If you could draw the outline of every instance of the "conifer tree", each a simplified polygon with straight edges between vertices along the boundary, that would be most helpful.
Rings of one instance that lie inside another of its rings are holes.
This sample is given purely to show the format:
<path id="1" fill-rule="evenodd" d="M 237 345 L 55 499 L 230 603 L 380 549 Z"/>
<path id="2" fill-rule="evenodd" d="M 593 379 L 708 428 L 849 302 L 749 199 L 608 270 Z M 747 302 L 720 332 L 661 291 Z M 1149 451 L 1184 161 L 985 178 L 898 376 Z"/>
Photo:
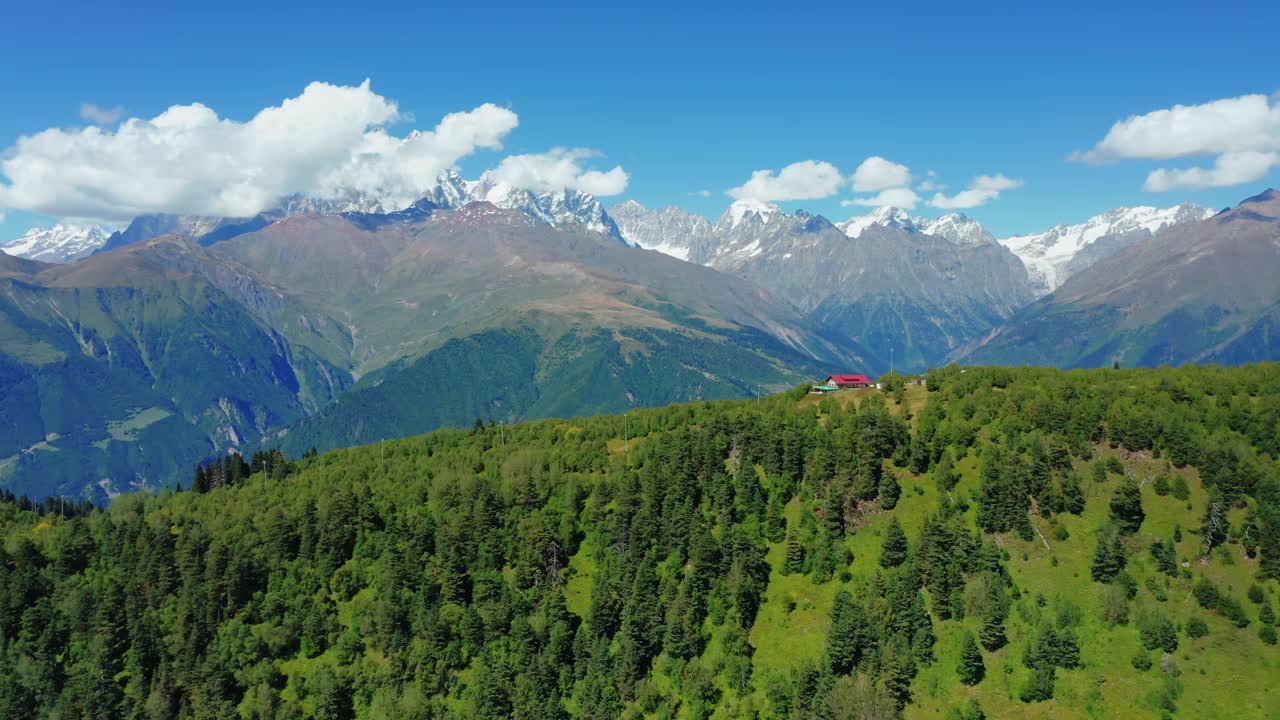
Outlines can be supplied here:
<path id="1" fill-rule="evenodd" d="M 1093 579 L 1098 582 L 1109 582 L 1117 576 L 1124 568 L 1126 564 L 1126 555 L 1118 532 L 1113 528 L 1109 528 L 1100 533 L 1091 565 L 1091 574 Z"/>
<path id="2" fill-rule="evenodd" d="M 908 540 L 895 515 L 891 520 L 886 530 L 879 562 L 881 566 L 887 568 L 900 566 L 906 559 L 908 554 Z"/>
<path id="3" fill-rule="evenodd" d="M 1126 478 L 1116 489 L 1110 502 L 1111 516 L 1121 534 L 1135 534 L 1139 529 L 1145 516 L 1142 504 L 1140 487 L 1134 479 Z"/>
<path id="4" fill-rule="evenodd" d="M 1062 478 L 1060 485 L 1061 503 L 1063 511 L 1073 514 L 1080 515 L 1085 510 L 1085 500 L 1079 476 L 1074 472 L 1068 472 Z"/>
<path id="5" fill-rule="evenodd" d="M 783 574 L 797 574 L 803 572 L 804 562 L 804 549 L 795 533 L 793 532 L 788 534 L 787 538 L 785 562 L 783 568 Z"/>
<path id="6" fill-rule="evenodd" d="M 953 466 L 952 451 L 948 446 L 941 454 L 931 473 L 937 487 L 944 492 L 950 492 L 958 482 L 959 478 L 958 474 L 954 472 Z"/>
<path id="7" fill-rule="evenodd" d="M 832 622 L 827 641 L 827 657 L 832 673 L 839 675 L 848 675 L 856 668 L 872 637 L 870 622 L 865 610 L 847 591 L 839 590 L 835 596 L 832 613 Z"/>
<path id="8" fill-rule="evenodd" d="M 982 645 L 986 650 L 994 652 L 1004 646 L 1007 641 L 1003 618 L 993 614 L 985 618 L 983 625 L 980 631 L 980 637 Z"/>
<path id="9" fill-rule="evenodd" d="M 961 643 L 961 651 L 957 671 L 962 682 L 967 685 L 975 685 L 981 681 L 985 674 L 985 667 L 981 652 L 972 633 L 965 631 Z"/>

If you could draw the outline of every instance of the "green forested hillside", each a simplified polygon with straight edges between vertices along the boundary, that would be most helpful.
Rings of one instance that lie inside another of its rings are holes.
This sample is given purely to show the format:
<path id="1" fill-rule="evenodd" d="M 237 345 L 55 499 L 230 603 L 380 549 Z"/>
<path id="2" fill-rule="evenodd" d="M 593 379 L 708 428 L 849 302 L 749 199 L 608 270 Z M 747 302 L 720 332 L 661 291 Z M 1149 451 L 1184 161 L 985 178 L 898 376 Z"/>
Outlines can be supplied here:
<path id="1" fill-rule="evenodd" d="M 0 500 L 0 716 L 80 718 L 883 718 L 896 716 L 932 718 L 1265 718 L 1280 715 L 1280 657 L 1275 628 L 1280 552 L 1280 365 L 1238 368 L 1073 371 L 954 368 L 929 373 L 927 388 L 889 378 L 888 389 L 686 404 L 610 417 L 452 430 L 285 462 L 277 453 L 201 469 L 186 492 L 121 496 L 106 510 L 60 516 L 55 506 Z"/>

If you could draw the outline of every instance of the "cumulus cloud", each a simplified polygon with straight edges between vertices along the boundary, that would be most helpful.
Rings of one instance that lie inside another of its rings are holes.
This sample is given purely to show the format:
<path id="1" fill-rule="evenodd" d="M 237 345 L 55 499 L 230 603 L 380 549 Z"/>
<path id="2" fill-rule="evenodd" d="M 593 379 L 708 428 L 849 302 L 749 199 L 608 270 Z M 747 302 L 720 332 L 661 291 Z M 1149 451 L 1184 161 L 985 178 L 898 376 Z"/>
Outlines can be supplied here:
<path id="1" fill-rule="evenodd" d="M 1272 152 L 1242 151 L 1221 154 L 1217 157 L 1212 168 L 1158 169 L 1151 172 L 1144 183 L 1144 191 L 1161 192 L 1179 189 L 1197 189 L 1238 185 L 1260 180 L 1265 177 L 1273 166 L 1280 165 L 1280 153 Z"/>
<path id="2" fill-rule="evenodd" d="M 853 191 L 858 192 L 878 192 L 895 188 L 905 188 L 911 184 L 911 172 L 907 166 L 893 162 L 878 156 L 872 156 L 864 160 L 855 171 L 853 177 Z"/>
<path id="3" fill-rule="evenodd" d="M 755 200 L 763 202 L 821 199 L 835 194 L 844 180 L 838 169 L 829 162 L 806 160 L 788 165 L 776 173 L 770 170 L 756 170 L 744 185 L 726 190 L 728 195 L 738 200 Z"/>
<path id="4" fill-rule="evenodd" d="M 842 201 L 841 206 L 863 206 L 880 207 L 891 206 L 909 210 L 914 209 L 920 199 L 917 193 L 909 187 L 896 187 L 883 190 L 873 196 L 856 198 Z"/>
<path id="5" fill-rule="evenodd" d="M 928 204 L 941 209 L 963 209 L 974 208 L 998 197 L 1003 191 L 1022 187 L 1023 181 L 1019 179 L 1012 179 L 1000 174 L 994 175 L 980 175 L 975 178 L 968 188 L 952 196 L 948 196 L 940 192 L 935 194 Z"/>
<path id="6" fill-rule="evenodd" d="M 123 116 L 124 110 L 122 107 L 118 106 L 110 108 L 104 108 L 88 102 L 83 102 L 80 107 L 80 116 L 85 120 L 96 125 L 110 125 L 114 123 Z"/>
<path id="7" fill-rule="evenodd" d="M 1150 173 L 1144 186 L 1149 191 L 1230 186 L 1259 180 L 1280 162 L 1280 100 L 1258 94 L 1216 100 L 1198 105 L 1181 105 L 1127 118 L 1113 125 L 1102 140 L 1092 149 L 1070 155 L 1070 160 L 1094 163 L 1103 163 L 1124 160 L 1167 160 L 1211 155 L 1217 157 L 1212 168 L 1158 169 Z"/>
<path id="8" fill-rule="evenodd" d="M 581 162 L 601 155 L 598 151 L 582 148 L 571 149 L 555 148 L 545 153 L 514 155 L 504 158 L 497 167 L 484 173 L 485 179 L 531 190 L 537 192 L 557 191 L 567 189 L 576 190 L 598 196 L 609 196 L 624 193 L 630 177 L 619 165 L 607 171 L 584 169 Z"/>
<path id="9" fill-rule="evenodd" d="M 515 112 L 490 104 L 445 116 L 434 129 L 395 137 L 384 126 L 404 118 L 396 103 L 372 91 L 368 80 L 355 87 L 312 82 L 303 92 L 242 122 L 221 117 L 203 104 L 175 105 L 151 119 L 129 118 L 113 131 L 97 127 L 48 130 L 20 138 L 0 160 L 0 208 L 19 209 L 50 215 L 124 220 L 140 214 L 165 212 L 225 216 L 250 216 L 292 192 L 308 192 L 323 196 L 348 188 L 374 195 L 391 205 L 405 206 L 434 185 L 439 174 L 479 148 L 497 148 L 518 122 Z"/>

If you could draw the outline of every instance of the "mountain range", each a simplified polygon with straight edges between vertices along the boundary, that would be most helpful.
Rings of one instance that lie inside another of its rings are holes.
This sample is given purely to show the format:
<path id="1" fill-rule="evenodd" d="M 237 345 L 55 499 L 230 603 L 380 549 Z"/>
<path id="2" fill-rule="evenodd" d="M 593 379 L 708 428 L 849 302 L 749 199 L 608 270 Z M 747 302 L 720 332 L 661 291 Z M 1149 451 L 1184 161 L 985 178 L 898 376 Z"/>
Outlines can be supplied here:
<path id="1" fill-rule="evenodd" d="M 1180 365 L 1188 362 L 1234 364 L 1280 359 L 1280 225 L 1280 192 L 1269 190 L 1199 222 L 1182 222 L 1137 242 L 1069 277 L 1052 293 L 1020 311 L 1007 322 L 957 355 L 967 362 L 997 361 L 1010 364 L 1050 364 L 1066 367 L 1096 367 L 1117 362 L 1124 366 Z"/>
<path id="2" fill-rule="evenodd" d="M 195 459 L 268 445 L 294 454 L 421 432 L 440 426 L 605 412 L 690 399 L 746 396 L 843 371 L 919 370 L 952 362 L 1027 363 L 1069 367 L 1276 359 L 1280 215 L 1274 190 L 1218 214 L 1195 206 L 1120 209 L 1034 235 L 997 239 L 978 222 L 958 213 L 930 219 L 887 207 L 839 222 L 754 201 L 735 201 L 715 222 L 677 207 L 650 209 L 629 200 L 606 210 L 596 198 L 574 191 L 536 192 L 449 173 L 415 204 L 393 210 L 358 194 L 327 200 L 294 195 L 252 218 L 145 215 L 116 233 L 65 226 L 29 235 L 0 256 L 0 482 L 20 492 L 101 498 L 118 491 L 173 482 Z"/>
<path id="3" fill-rule="evenodd" d="M 61 265 L 0 256 L 0 386 L 0 481 L 17 492 L 102 498 L 119 491 L 170 483 L 196 459 L 266 443 L 296 454 L 473 422 L 609 412 L 694 398 L 726 398 L 786 387 L 838 367 L 866 367 L 876 363 L 856 343 L 829 333 L 787 303 L 738 278 L 638 248 L 574 222 L 556 228 L 527 211 L 476 200 L 454 209 L 426 199 L 395 213 L 296 214 L 229 239 L 209 243 L 208 234 L 171 232 Z"/>

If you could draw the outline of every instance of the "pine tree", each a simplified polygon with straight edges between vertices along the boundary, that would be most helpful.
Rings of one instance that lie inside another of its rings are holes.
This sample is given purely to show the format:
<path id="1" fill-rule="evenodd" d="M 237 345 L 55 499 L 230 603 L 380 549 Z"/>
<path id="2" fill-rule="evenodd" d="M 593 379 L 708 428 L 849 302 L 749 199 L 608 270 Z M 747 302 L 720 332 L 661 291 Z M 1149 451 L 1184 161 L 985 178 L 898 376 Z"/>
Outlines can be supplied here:
<path id="1" fill-rule="evenodd" d="M 908 540 L 895 515 L 891 520 L 886 530 L 880 558 L 880 565 L 885 568 L 896 567 L 906 560 L 908 553 Z"/>
<path id="2" fill-rule="evenodd" d="M 1007 640 L 1003 619 L 994 614 L 985 617 L 983 625 L 980 631 L 980 638 L 983 648 L 989 651 L 993 652 L 1001 648 L 1006 644 Z"/>
<path id="3" fill-rule="evenodd" d="M 959 476 L 953 469 L 953 462 L 951 449 L 948 446 L 941 454 L 931 473 L 937 487 L 944 492 L 949 492 L 958 484 Z"/>
<path id="4" fill-rule="evenodd" d="M 1091 565 L 1091 574 L 1093 579 L 1098 582 L 1109 582 L 1117 576 L 1124 568 L 1126 564 L 1126 555 L 1118 533 L 1114 528 L 1102 532 L 1099 537 Z"/>
<path id="5" fill-rule="evenodd" d="M 1061 478 L 1060 487 L 1062 510 L 1071 514 L 1080 515 L 1085 510 L 1085 500 L 1079 476 L 1074 472 L 1069 472 Z"/>
<path id="6" fill-rule="evenodd" d="M 963 636 L 959 663 L 957 670 L 960 678 L 963 683 L 970 686 L 975 685 L 981 681 L 985 674 L 985 667 L 981 652 L 972 633 L 966 631 Z"/>
<path id="7" fill-rule="evenodd" d="M 1054 693 L 1055 675 L 1055 666 L 1048 663 L 1043 663 L 1035 668 L 1027 683 L 1020 692 L 1020 699 L 1025 703 L 1041 702 L 1052 699 Z"/>
<path id="8" fill-rule="evenodd" d="M 838 675 L 848 675 L 856 668 L 869 642 L 871 635 L 870 621 L 864 609 L 847 591 L 841 590 L 835 596 L 832 614 L 832 622 L 827 641 L 827 655 L 831 671 Z"/>
<path id="9" fill-rule="evenodd" d="M 880 678 L 885 689 L 896 702 L 900 708 L 910 701 L 910 686 L 917 670 L 913 655 L 905 636 L 899 633 L 892 636 L 886 643 L 880 666 Z"/>
<path id="10" fill-rule="evenodd" d="M 1131 478 L 1126 478 L 1115 491 L 1110 503 L 1111 515 L 1121 534 L 1133 534 L 1138 531 L 1145 517 L 1145 513 L 1142 507 L 1140 486 Z"/>
<path id="11" fill-rule="evenodd" d="M 900 498 L 901 489 L 894 472 L 883 472 L 880 480 L 878 492 L 879 504 L 882 509 L 891 510 L 896 506 Z"/>
<path id="12" fill-rule="evenodd" d="M 804 562 L 804 549 L 795 533 L 793 532 L 788 534 L 787 539 L 785 563 L 783 569 L 783 574 L 797 574 L 803 572 Z"/>

